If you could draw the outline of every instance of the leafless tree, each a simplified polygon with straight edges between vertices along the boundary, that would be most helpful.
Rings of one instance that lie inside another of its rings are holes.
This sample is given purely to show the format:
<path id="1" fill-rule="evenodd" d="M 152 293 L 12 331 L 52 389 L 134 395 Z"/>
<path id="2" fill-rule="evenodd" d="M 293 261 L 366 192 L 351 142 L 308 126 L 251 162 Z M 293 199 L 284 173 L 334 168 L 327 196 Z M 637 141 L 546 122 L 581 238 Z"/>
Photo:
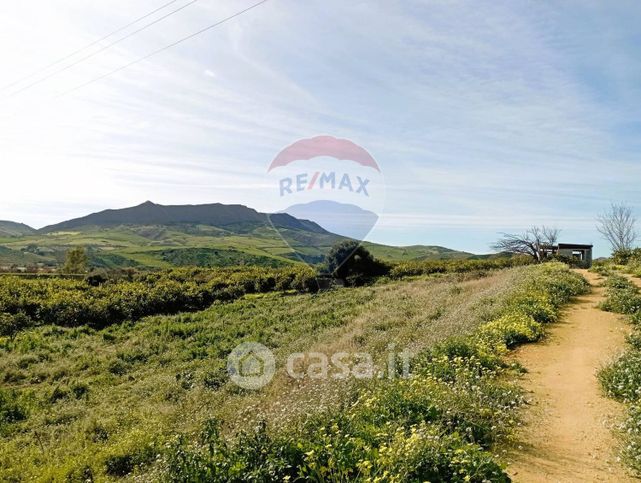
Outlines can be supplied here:
<path id="1" fill-rule="evenodd" d="M 637 237 L 637 233 L 635 227 L 636 219 L 631 208 L 624 204 L 620 204 L 612 203 L 609 210 L 598 216 L 597 229 L 611 245 L 613 251 L 622 250 L 630 250 Z"/>
<path id="2" fill-rule="evenodd" d="M 497 251 L 518 254 L 528 255 L 534 258 L 537 262 L 541 262 L 546 256 L 547 251 L 553 246 L 557 244 L 558 239 L 561 229 L 542 226 L 533 226 L 521 234 L 512 234 L 502 233 L 502 238 L 491 247 Z"/>

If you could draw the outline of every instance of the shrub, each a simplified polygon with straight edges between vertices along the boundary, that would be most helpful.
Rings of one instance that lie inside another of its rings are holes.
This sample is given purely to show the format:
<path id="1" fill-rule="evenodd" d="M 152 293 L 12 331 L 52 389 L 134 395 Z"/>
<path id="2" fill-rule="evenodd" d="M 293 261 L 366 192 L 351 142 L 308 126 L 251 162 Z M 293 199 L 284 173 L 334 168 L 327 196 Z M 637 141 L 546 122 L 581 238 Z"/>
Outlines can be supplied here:
<path id="1" fill-rule="evenodd" d="M 262 423 L 253 432 L 243 433 L 233 442 L 226 441 L 219 434 L 217 422 L 208 422 L 199 443 L 189 446 L 184 438 L 179 439 L 169 453 L 167 468 L 169 481 L 206 481 L 219 482 L 307 480 L 320 481 L 365 481 L 378 475 L 387 474 L 386 481 L 510 481 L 501 468 L 480 445 L 470 441 L 476 432 L 465 430 L 477 428 L 478 422 L 466 419 L 468 414 L 476 414 L 472 408 L 480 403 L 479 395 L 468 393 L 464 398 L 463 389 L 451 390 L 449 400 L 441 400 L 432 390 L 435 384 L 424 378 L 426 386 L 410 383 L 388 386 L 358 399 L 337 412 L 315 414 L 296 433 L 271 434 Z M 441 409 L 430 409 L 433 402 L 442 402 Z M 489 419 L 485 424 L 489 433 L 493 422 Z M 451 426 L 447 432 L 438 422 Z M 449 391 L 443 384 L 440 391 Z"/>
<path id="2" fill-rule="evenodd" d="M 207 389 L 216 390 L 218 389 L 226 383 L 229 377 L 227 372 L 221 368 L 220 370 L 210 371 L 205 374 L 203 378 L 203 384 Z"/>
<path id="3" fill-rule="evenodd" d="M 94 476 L 93 469 L 89 465 L 85 465 L 78 468 L 74 468 L 67 473 L 65 480 L 68 483 L 85 483 L 94 481 Z"/>
<path id="4" fill-rule="evenodd" d="M 497 353 L 492 350 L 478 340 L 473 340 L 468 337 L 452 337 L 432 348 L 427 350 L 413 358 L 411 369 L 412 374 L 428 374 L 440 380 L 447 381 L 454 381 L 461 375 L 461 371 L 466 372 L 466 376 L 481 377 L 507 367 Z"/>
<path id="5" fill-rule="evenodd" d="M 93 271 L 85 277 L 85 280 L 88 285 L 95 287 L 105 284 L 109 279 L 108 273 L 104 270 L 97 271 Z"/>
<path id="6" fill-rule="evenodd" d="M 15 423 L 25 420 L 28 416 L 28 412 L 26 407 L 19 395 L 15 390 L 11 390 L 0 388 L 0 434 L 4 433 L 8 426 Z"/>
<path id="7" fill-rule="evenodd" d="M 637 401 L 641 395 L 641 352 L 633 350 L 627 352 L 615 361 L 599 371 L 599 378 L 602 385 L 610 397 L 620 400 L 627 401 Z"/>
<path id="8" fill-rule="evenodd" d="M 605 284 L 607 288 L 614 289 L 620 289 L 618 290 L 627 289 L 634 289 L 634 284 L 625 277 L 620 275 L 613 275 L 607 279 Z"/>
<path id="9" fill-rule="evenodd" d="M 613 262 L 618 265 L 626 265 L 629 261 L 632 255 L 632 251 L 628 249 L 618 249 L 613 251 L 612 258 Z"/>
<path id="10" fill-rule="evenodd" d="M 397 430 L 390 442 L 382 447 L 374 469 L 365 461 L 360 463 L 365 476 L 369 476 L 375 468 L 375 474 L 387 474 L 391 476 L 390 481 L 443 481 L 460 482 L 479 481 L 510 482 L 509 478 L 489 454 L 474 444 L 463 441 L 457 433 L 441 435 L 434 427 L 424 424 L 411 427 L 409 431 Z"/>
<path id="11" fill-rule="evenodd" d="M 544 334 L 541 325 L 535 321 L 532 317 L 522 313 L 515 312 L 503 316 L 493 321 L 486 324 L 481 328 L 480 333 L 481 337 L 486 338 L 490 343 L 500 341 L 504 343 L 507 348 L 512 348 L 517 345 L 523 343 L 536 341 Z"/>
<path id="12" fill-rule="evenodd" d="M 61 400 L 67 399 L 69 397 L 70 393 L 69 389 L 65 387 L 60 386 L 56 386 L 49 397 L 49 402 L 53 404 Z"/>
<path id="13" fill-rule="evenodd" d="M 609 263 L 602 261 L 594 261 L 592 267 L 588 270 L 591 272 L 596 273 L 602 276 L 610 276 L 612 273 L 612 269 Z"/>
<path id="14" fill-rule="evenodd" d="M 22 311 L 14 314 L 0 313 L 0 336 L 8 336 L 12 338 L 21 331 L 34 326 L 34 322 L 26 315 Z"/>
<path id="15" fill-rule="evenodd" d="M 600 304 L 601 309 L 606 311 L 624 314 L 634 314 L 641 311 L 641 295 L 638 288 L 630 281 L 626 278 L 621 276 L 613 276 L 608 279 L 607 284 L 608 288 L 605 301 Z"/>
<path id="16" fill-rule="evenodd" d="M 532 263 L 530 257 L 496 257 L 498 258 L 476 259 L 450 260 L 418 260 L 399 263 L 392 267 L 390 271 L 390 276 L 397 279 L 410 276 L 421 276 L 442 273 L 460 273 L 496 269 L 501 269 L 519 266 L 527 265 Z"/>
<path id="17" fill-rule="evenodd" d="M 29 279 L 7 276 L 0 277 L 0 335 L 12 335 L 36 324 L 51 324 L 70 327 L 85 325 L 100 328 L 127 320 L 135 320 L 148 315 L 176 313 L 182 311 L 197 311 L 208 307 L 215 301 L 230 301 L 251 293 L 260 293 L 278 290 L 293 290 L 299 292 L 316 292 L 319 288 L 315 271 L 307 266 L 301 265 L 279 269 L 252 267 L 217 269 L 179 269 L 154 273 L 133 274 L 127 278 L 116 278 L 105 282 L 89 278 L 85 280 L 69 280 L 61 278 Z"/>
<path id="18" fill-rule="evenodd" d="M 384 264 L 376 260 L 367 249 L 362 246 L 359 242 L 350 240 L 341 242 L 333 246 L 325 258 L 325 263 L 330 274 L 339 279 L 345 280 L 349 285 L 354 286 L 360 285 L 370 278 L 373 277 L 387 274 L 388 270 Z"/>
<path id="19" fill-rule="evenodd" d="M 585 261 L 570 256 L 558 254 L 553 255 L 549 256 L 544 259 L 544 263 L 556 262 L 560 262 L 565 264 L 573 268 L 580 268 L 585 267 Z"/>
<path id="20" fill-rule="evenodd" d="M 156 443 L 146 434 L 141 431 L 133 431 L 105 458 L 104 463 L 105 471 L 108 476 L 117 477 L 123 477 L 128 475 L 136 468 L 148 464 L 154 460 L 159 450 Z"/>
<path id="21" fill-rule="evenodd" d="M 635 403 L 630 405 L 626 418 L 621 428 L 621 433 L 625 435 L 625 440 L 626 444 L 622 447 L 622 455 L 624 460 L 637 474 L 641 473 L 641 405 Z"/>
<path id="22" fill-rule="evenodd" d="M 532 318 L 537 322 L 542 323 L 551 323 L 557 321 L 557 312 L 549 297 L 543 293 L 534 293 L 525 291 L 516 294 L 511 298 L 507 305 L 507 309 L 513 311 L 521 313 Z"/>

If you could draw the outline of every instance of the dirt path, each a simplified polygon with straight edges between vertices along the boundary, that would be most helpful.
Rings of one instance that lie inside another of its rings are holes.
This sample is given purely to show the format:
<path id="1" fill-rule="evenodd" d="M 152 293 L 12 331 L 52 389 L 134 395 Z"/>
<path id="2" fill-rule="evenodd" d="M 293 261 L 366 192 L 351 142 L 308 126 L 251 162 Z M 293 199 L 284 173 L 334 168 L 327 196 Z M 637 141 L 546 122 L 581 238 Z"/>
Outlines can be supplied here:
<path id="1" fill-rule="evenodd" d="M 542 343 L 524 346 L 516 352 L 515 358 L 529 370 L 523 381 L 526 390 L 531 392 L 532 406 L 526 415 L 527 423 L 520 436 L 520 448 L 511 457 L 512 463 L 507 470 L 516 482 L 590 482 L 601 481 L 616 482 L 637 481 L 628 476 L 616 457 L 616 441 L 610 429 L 622 415 L 623 406 L 602 396 L 595 373 L 602 364 L 624 349 L 624 338 L 629 329 L 620 316 L 599 310 L 596 306 L 604 297 L 604 288 L 596 286 L 602 280 L 596 274 L 580 271 L 593 285 L 592 293 L 579 298 L 564 314 L 561 321 L 549 327 L 547 340 Z"/>

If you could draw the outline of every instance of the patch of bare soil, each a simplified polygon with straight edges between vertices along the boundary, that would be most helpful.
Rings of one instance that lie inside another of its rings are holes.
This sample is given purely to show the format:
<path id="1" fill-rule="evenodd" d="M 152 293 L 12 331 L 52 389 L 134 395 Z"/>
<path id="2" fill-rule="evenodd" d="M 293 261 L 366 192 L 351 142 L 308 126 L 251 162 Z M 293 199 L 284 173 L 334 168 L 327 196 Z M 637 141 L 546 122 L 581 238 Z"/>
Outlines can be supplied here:
<path id="1" fill-rule="evenodd" d="M 630 332 L 621 316 L 601 311 L 596 305 L 604 298 L 604 288 L 599 286 L 602 280 L 598 275 L 581 270 L 592 286 L 592 293 L 579 298 L 567 310 L 559 322 L 548 327 L 548 335 L 542 343 L 523 346 L 514 356 L 528 371 L 523 380 L 524 387 L 530 394 L 532 405 L 527 411 L 526 424 L 519 435 L 519 448 L 510 455 L 511 463 L 507 470 L 516 482 L 589 482 L 602 481 L 615 482 L 638 481 L 629 476 L 617 458 L 617 441 L 612 430 L 623 414 L 623 406 L 604 397 L 595 374 L 601 366 L 624 349 L 626 333 Z"/>

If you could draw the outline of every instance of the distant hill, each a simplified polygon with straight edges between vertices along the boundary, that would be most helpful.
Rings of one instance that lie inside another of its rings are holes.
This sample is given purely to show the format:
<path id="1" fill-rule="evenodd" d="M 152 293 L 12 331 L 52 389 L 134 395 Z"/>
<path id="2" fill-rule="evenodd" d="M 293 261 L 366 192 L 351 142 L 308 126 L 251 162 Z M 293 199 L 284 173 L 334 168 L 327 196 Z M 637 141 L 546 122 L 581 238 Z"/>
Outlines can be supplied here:
<path id="1" fill-rule="evenodd" d="M 36 230 L 27 225 L 10 221 L 0 221 L 0 237 L 16 237 L 28 235 L 32 234 L 36 232 Z"/>
<path id="2" fill-rule="evenodd" d="M 92 266 L 110 268 L 127 267 L 167 268 L 192 265 L 210 267 L 249 264 L 265 266 L 279 266 L 304 261 L 318 264 L 334 244 L 348 238 L 329 231 L 318 223 L 284 213 L 268 214 L 240 205 L 209 204 L 165 206 L 149 202 L 129 208 L 107 210 L 34 230 L 25 225 L 13 224 L 11 233 L 18 233 L 16 227 L 21 227 L 23 234 L 5 235 L 0 247 L 0 266 L 44 264 L 53 266 L 60 264 L 69 248 L 80 245 L 87 249 Z M 394 247 L 366 242 L 366 247 L 378 258 L 389 261 L 420 259 L 467 258 L 472 254 L 433 246 Z"/>
<path id="3" fill-rule="evenodd" d="M 221 203 L 197 205 L 183 205 L 165 206 L 148 201 L 140 205 L 122 209 L 110 209 L 42 228 L 39 233 L 48 233 L 71 230 L 89 226 L 102 227 L 124 225 L 166 225 L 195 224 L 226 227 L 233 231 L 235 227 L 242 227 L 247 224 L 254 225 L 265 225 L 269 223 L 268 215 L 242 205 L 225 205 Z M 329 233 L 315 223 L 298 219 L 286 213 L 271 215 L 271 222 L 278 227 L 308 231 L 315 233 Z"/>
<path id="4" fill-rule="evenodd" d="M 397 246 L 382 245 L 369 242 L 364 242 L 364 246 L 376 257 L 380 259 L 391 261 L 426 260 L 449 259 L 458 259 L 473 258 L 477 256 L 471 253 L 450 249 L 445 247 L 425 245 Z"/>

